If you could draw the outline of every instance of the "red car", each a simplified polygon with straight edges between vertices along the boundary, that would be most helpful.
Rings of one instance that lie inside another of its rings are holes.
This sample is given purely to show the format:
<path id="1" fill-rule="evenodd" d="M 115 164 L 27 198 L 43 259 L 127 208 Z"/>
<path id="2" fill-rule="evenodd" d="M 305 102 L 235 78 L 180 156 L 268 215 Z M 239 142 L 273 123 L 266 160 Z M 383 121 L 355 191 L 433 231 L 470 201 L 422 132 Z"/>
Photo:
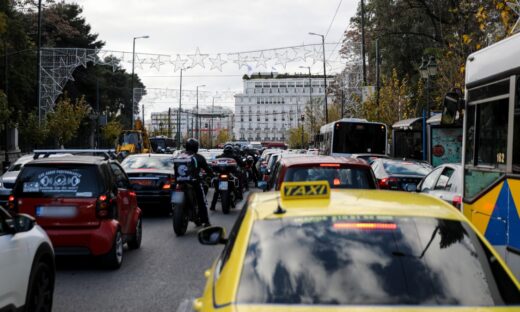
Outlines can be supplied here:
<path id="1" fill-rule="evenodd" d="M 375 178 L 370 166 L 365 161 L 361 160 L 343 157 L 323 156 L 304 156 L 296 157 L 282 158 L 275 166 L 270 176 L 266 189 L 279 191 L 282 182 L 311 181 L 325 180 L 329 182 L 331 188 L 364 189 L 377 189 L 377 184 Z"/>
<path id="2" fill-rule="evenodd" d="M 46 231 L 52 242 L 57 255 L 88 255 L 99 256 L 106 267 L 116 269 L 121 266 L 123 259 L 123 246 L 126 242 L 131 250 L 141 246 L 142 230 L 141 211 L 138 207 L 135 193 L 130 188 L 129 179 L 119 164 L 106 158 L 91 156 L 69 156 L 58 158 L 47 158 L 34 160 L 25 165 L 18 177 L 9 200 L 9 207 L 11 211 L 33 215 L 41 227 Z"/>

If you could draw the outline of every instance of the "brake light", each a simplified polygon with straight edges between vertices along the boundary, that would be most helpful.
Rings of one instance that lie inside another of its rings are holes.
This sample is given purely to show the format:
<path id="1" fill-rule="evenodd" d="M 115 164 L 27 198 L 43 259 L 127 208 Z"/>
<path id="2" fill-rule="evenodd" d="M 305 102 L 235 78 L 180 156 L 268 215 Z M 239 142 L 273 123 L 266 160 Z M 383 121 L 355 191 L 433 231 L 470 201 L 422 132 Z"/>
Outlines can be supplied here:
<path id="1" fill-rule="evenodd" d="M 359 223 L 334 223 L 333 226 L 334 229 L 345 230 L 351 229 L 358 230 L 396 230 L 397 228 L 397 224 L 393 223 L 370 223 L 363 222 Z"/>
<path id="2" fill-rule="evenodd" d="M 333 181 L 333 185 L 336 186 L 340 185 L 341 183 L 339 178 L 335 178 Z"/>
<path id="3" fill-rule="evenodd" d="M 107 195 L 100 195 L 97 200 L 96 210 L 98 218 L 108 218 L 110 215 L 109 206 L 110 208 L 110 203 L 109 199 Z"/>
<path id="4" fill-rule="evenodd" d="M 228 179 L 228 175 L 227 174 L 224 174 L 220 175 L 220 178 L 224 180 L 227 180 Z"/>
<path id="5" fill-rule="evenodd" d="M 383 189 L 389 189 L 394 185 L 389 185 L 398 182 L 398 179 L 396 178 L 384 178 L 379 180 L 379 187 Z"/>
<path id="6" fill-rule="evenodd" d="M 452 200 L 452 205 L 459 209 L 461 208 L 462 202 L 462 196 L 456 195 L 455 195 Z"/>
<path id="7" fill-rule="evenodd" d="M 340 164 L 320 164 L 320 167 L 332 167 L 339 168 L 340 166 Z"/>
<path id="8" fill-rule="evenodd" d="M 11 212 L 16 212 L 16 200 L 14 196 L 15 195 L 9 195 L 8 200 L 8 208 L 10 211 Z"/>
<path id="9" fill-rule="evenodd" d="M 171 178 L 169 178 L 164 184 L 162 187 L 162 189 L 166 190 L 171 189 L 171 187 L 173 183 L 173 179 Z"/>

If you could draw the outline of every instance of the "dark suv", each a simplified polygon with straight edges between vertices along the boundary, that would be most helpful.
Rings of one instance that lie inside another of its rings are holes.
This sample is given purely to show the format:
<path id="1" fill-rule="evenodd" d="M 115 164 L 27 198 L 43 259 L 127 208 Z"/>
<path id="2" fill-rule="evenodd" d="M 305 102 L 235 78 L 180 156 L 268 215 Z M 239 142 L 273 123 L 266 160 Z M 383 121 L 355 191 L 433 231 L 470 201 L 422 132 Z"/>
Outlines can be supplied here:
<path id="1" fill-rule="evenodd" d="M 68 157 L 36 159 L 26 164 L 18 176 L 12 194 L 9 199 L 9 209 L 15 212 L 24 213 L 34 216 L 41 227 L 45 229 L 53 244 L 57 255 L 88 255 L 99 256 L 107 267 L 115 269 L 119 268 L 123 260 L 123 246 L 126 242 L 131 250 L 140 247 L 142 235 L 141 211 L 137 204 L 135 193 L 131 190 L 128 177 L 117 162 L 102 157 L 90 156 L 66 156 Z"/>

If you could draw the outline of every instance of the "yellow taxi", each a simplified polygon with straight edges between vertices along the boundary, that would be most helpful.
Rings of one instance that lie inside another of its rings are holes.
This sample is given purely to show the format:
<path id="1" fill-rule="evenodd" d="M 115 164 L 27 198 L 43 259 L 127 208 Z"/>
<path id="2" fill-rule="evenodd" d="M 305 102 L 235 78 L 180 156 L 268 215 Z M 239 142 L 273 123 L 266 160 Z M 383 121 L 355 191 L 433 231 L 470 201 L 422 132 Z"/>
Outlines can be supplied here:
<path id="1" fill-rule="evenodd" d="M 520 311 L 520 285 L 504 262 L 485 239 L 455 208 L 439 199 L 426 195 L 376 190 L 331 190 L 327 181 L 311 182 L 284 182 L 279 193 L 255 193 L 250 196 L 228 237 L 222 227 L 211 227 L 201 230 L 198 235 L 199 241 L 207 245 L 225 244 L 223 251 L 210 269 L 205 272 L 207 283 L 202 297 L 195 299 L 192 307 L 197 311 L 436 311 Z"/>

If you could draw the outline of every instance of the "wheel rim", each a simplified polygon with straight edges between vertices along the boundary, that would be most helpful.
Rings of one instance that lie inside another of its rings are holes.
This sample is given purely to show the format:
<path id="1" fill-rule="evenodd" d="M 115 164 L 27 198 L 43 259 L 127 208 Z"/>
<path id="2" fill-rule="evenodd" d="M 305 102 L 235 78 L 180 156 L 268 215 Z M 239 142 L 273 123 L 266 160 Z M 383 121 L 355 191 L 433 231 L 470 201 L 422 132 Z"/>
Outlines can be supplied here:
<path id="1" fill-rule="evenodd" d="M 39 271 L 36 277 L 35 282 L 35 293 L 33 301 L 34 305 L 34 311 L 40 312 L 44 312 L 51 311 L 52 295 L 52 279 L 50 273 L 47 268 L 43 270 Z"/>
<path id="2" fill-rule="evenodd" d="M 120 263 L 122 262 L 123 252 L 123 241 L 120 232 L 118 232 L 116 238 L 116 256 L 118 263 Z"/>

